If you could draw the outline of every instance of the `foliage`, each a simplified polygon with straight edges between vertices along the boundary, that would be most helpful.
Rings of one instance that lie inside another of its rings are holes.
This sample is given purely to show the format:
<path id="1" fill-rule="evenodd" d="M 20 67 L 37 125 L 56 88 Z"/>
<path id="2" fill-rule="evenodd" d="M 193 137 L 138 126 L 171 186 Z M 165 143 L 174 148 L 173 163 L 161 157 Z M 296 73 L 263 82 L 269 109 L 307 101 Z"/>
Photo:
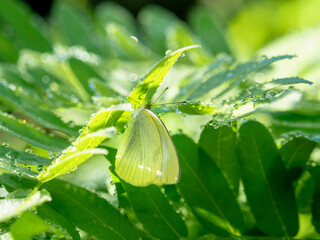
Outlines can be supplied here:
<path id="1" fill-rule="evenodd" d="M 190 26 L 180 20 L 172 13 L 157 6 L 146 6 L 139 14 L 137 24 L 133 24 L 134 19 L 127 10 L 113 3 L 103 3 L 96 8 L 93 16 L 80 6 L 62 1 L 56 1 L 50 21 L 46 22 L 36 16 L 22 3 L 11 0 L 2 0 L 0 12 L 0 91 L 0 139 L 3 143 L 0 147 L 0 239 L 182 239 L 208 239 L 213 237 L 317 237 L 320 230 L 319 201 L 320 191 L 319 186 L 320 172 L 316 157 L 319 134 L 318 102 L 307 99 L 306 88 L 299 91 L 301 85 L 309 86 L 313 82 L 290 74 L 273 78 L 275 63 L 288 61 L 296 56 L 285 53 L 268 57 L 264 56 L 241 63 L 230 56 L 231 51 L 219 22 L 206 10 L 197 7 L 190 15 Z M 177 185 L 135 187 L 118 178 L 114 170 L 114 164 L 117 145 L 134 108 L 151 105 L 151 110 L 160 115 L 172 134 L 181 164 L 181 179 Z M 293 108 L 282 110 L 283 106 L 296 101 L 297 96 L 302 98 Z M 302 230 L 304 226 L 315 228 L 310 232 Z M 302 221 L 302 216 L 309 216 L 313 220 Z"/>

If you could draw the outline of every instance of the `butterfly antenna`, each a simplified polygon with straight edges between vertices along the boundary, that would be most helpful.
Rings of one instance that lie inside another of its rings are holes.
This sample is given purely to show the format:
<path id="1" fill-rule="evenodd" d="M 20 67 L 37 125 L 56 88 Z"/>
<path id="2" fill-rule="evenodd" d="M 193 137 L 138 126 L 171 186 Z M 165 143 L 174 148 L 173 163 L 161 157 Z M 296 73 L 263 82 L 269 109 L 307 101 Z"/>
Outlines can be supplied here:
<path id="1" fill-rule="evenodd" d="M 156 99 L 151 105 L 155 105 L 153 103 L 157 102 L 162 95 L 170 88 L 168 87 L 166 87 L 163 91 Z"/>
<path id="2" fill-rule="evenodd" d="M 157 106 L 171 104 L 183 104 L 188 103 L 186 101 L 180 101 L 182 102 L 177 102 L 165 103 L 155 104 L 152 106 Z"/>
<path id="3" fill-rule="evenodd" d="M 127 99 L 129 99 L 136 103 L 139 107 L 141 104 L 132 98 L 131 97 L 127 97 Z"/>

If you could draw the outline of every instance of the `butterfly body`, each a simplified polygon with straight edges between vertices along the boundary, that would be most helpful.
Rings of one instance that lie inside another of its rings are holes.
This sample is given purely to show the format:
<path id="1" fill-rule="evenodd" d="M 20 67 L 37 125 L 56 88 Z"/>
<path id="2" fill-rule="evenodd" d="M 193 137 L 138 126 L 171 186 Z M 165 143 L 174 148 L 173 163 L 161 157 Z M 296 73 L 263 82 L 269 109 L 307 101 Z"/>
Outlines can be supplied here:
<path id="1" fill-rule="evenodd" d="M 132 185 L 141 186 L 145 186 L 151 184 L 174 184 L 178 182 L 180 177 L 180 165 L 176 150 L 169 134 L 165 126 L 159 118 L 151 111 L 147 109 L 139 109 L 133 113 L 126 130 L 121 139 L 116 157 L 115 166 L 115 170 L 119 177 Z"/>

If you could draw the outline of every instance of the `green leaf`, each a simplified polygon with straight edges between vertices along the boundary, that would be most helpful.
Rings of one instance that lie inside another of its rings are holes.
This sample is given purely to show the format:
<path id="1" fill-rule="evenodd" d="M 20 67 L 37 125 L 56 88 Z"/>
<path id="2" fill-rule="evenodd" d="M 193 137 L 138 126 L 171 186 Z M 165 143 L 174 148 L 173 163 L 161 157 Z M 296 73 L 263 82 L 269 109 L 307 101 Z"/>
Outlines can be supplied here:
<path id="1" fill-rule="evenodd" d="M 169 30 L 172 24 L 179 19 L 171 12 L 166 9 L 161 7 L 157 5 L 147 5 L 139 12 L 138 19 L 150 43 L 153 48 L 158 54 L 162 55 L 166 52 L 167 48 L 166 43 L 166 37 L 165 33 Z"/>
<path id="2" fill-rule="evenodd" d="M 93 95 L 94 91 L 90 88 L 89 84 L 89 80 L 92 78 L 98 79 L 102 81 L 102 78 L 91 66 L 80 60 L 75 58 L 71 58 L 70 60 L 69 58 L 69 63 L 70 67 L 74 74 L 82 85 L 89 95 Z"/>
<path id="3" fill-rule="evenodd" d="M 209 103 L 202 103 L 189 101 L 184 104 L 179 104 L 178 106 L 178 110 L 183 113 L 190 115 L 203 115 L 212 114 L 216 108 L 213 104 Z"/>
<path id="4" fill-rule="evenodd" d="M 296 183 L 295 188 L 295 194 L 298 208 L 300 212 L 306 212 L 306 211 L 310 212 L 310 206 L 313 201 L 312 199 L 314 194 L 315 187 L 315 183 L 311 175 L 308 171 L 304 171 L 299 178 Z"/>
<path id="5" fill-rule="evenodd" d="M 107 151 L 103 149 L 96 148 L 80 151 L 73 153 L 73 149 L 72 147 L 68 149 L 67 150 L 66 154 L 62 155 L 55 160 L 46 170 L 41 173 L 37 177 L 39 181 L 44 182 L 49 181 L 58 176 L 61 175 L 68 173 L 75 170 L 76 169 L 78 165 L 82 164 L 84 162 L 92 156 L 98 154 L 103 154 L 101 155 L 107 154 Z M 101 135 L 97 135 L 98 138 L 105 138 L 105 136 Z"/>
<path id="6" fill-rule="evenodd" d="M 309 158 L 312 152 L 316 146 L 316 142 L 310 140 L 303 137 L 298 137 L 300 138 L 295 138 L 284 145 L 280 150 L 281 155 L 287 169 L 294 167 L 300 167 L 304 169 Z"/>
<path id="7" fill-rule="evenodd" d="M 206 125 L 204 129 L 202 130 L 199 141 L 199 146 L 206 152 L 225 175 L 229 181 L 235 193 L 238 193 L 239 182 L 240 178 L 240 169 L 237 156 L 236 139 L 236 134 L 230 127 L 224 126 L 217 129 L 210 125 Z"/>
<path id="8" fill-rule="evenodd" d="M 145 60 L 149 59 L 153 55 L 144 45 L 140 44 L 136 37 L 131 35 L 133 34 L 128 32 L 127 31 L 124 27 L 123 27 L 115 23 L 109 23 L 106 27 L 107 36 L 109 40 L 111 48 L 115 56 L 119 56 L 125 59 L 128 59 L 132 61 L 135 60 Z"/>
<path id="9" fill-rule="evenodd" d="M 91 116 L 93 116 L 87 125 L 82 129 L 82 133 L 80 135 L 64 153 L 60 156 L 44 171 L 39 175 L 38 174 L 38 179 L 42 182 L 48 181 L 62 174 L 64 174 L 74 169 L 79 165 L 85 161 L 94 154 L 107 154 L 107 151 L 102 149 L 93 149 L 96 147 L 104 140 L 107 138 L 113 138 L 116 134 L 116 130 L 112 127 L 116 123 L 123 113 L 125 111 L 123 110 L 102 109 L 101 111 Z"/>
<path id="10" fill-rule="evenodd" d="M 50 165 L 51 161 L 51 160 L 46 158 L 37 156 L 37 155 L 24 152 L 11 148 L 7 146 L 0 146 L 0 167 L 7 170 L 12 172 L 30 175 L 34 175 L 38 174 L 34 171 L 38 171 L 38 169 L 42 169 L 44 165 L 45 166 Z M 33 167 L 32 171 L 31 167 Z"/>
<path id="11" fill-rule="evenodd" d="M 1 213 L 0 218 L 0 222 L 6 221 L 12 219 L 10 218 L 16 217 L 20 215 L 24 212 L 29 209 L 40 205 L 44 203 L 44 202 L 51 201 L 51 198 L 49 194 L 46 190 L 42 190 L 34 193 L 32 195 L 25 198 L 2 199 L 0 199 L 0 211 Z"/>
<path id="12" fill-rule="evenodd" d="M 116 240 L 119 239 L 124 240 L 138 239 L 137 233 L 132 224 L 104 199 L 89 191 L 66 182 L 59 180 L 53 180 L 42 186 L 49 190 L 52 196 L 52 204 L 57 209 L 74 224 L 83 230 L 99 239 L 112 239 Z"/>
<path id="13" fill-rule="evenodd" d="M 287 172 L 284 163 L 271 135 L 266 128 L 258 122 L 250 121 L 241 126 L 240 131 L 239 146 L 241 154 L 240 164 L 241 168 L 243 183 L 249 204 L 258 226 L 262 231 L 272 236 L 293 236 L 297 234 L 298 228 L 298 216 L 296 204 L 292 187 L 292 182 L 288 181 L 287 176 Z"/>
<path id="14" fill-rule="evenodd" d="M 207 94 L 212 90 L 225 83 L 226 83 L 223 89 L 214 98 L 218 98 L 222 96 L 228 92 L 248 77 L 251 73 L 259 71 L 265 68 L 275 62 L 285 59 L 290 59 L 294 57 L 291 55 L 283 55 L 269 58 L 263 57 L 259 60 L 250 62 L 243 63 L 235 66 L 231 68 L 224 69 L 221 71 L 215 72 L 209 77 L 204 81 L 199 81 L 201 82 L 198 86 L 194 86 L 191 93 L 188 97 L 188 99 L 197 99 Z"/>
<path id="15" fill-rule="evenodd" d="M 315 188 L 313 197 L 312 206 L 312 223 L 314 226 L 317 232 L 320 233 L 320 166 L 318 165 L 319 166 L 311 167 L 308 169 L 312 176 L 315 184 Z"/>
<path id="16" fill-rule="evenodd" d="M 26 240 L 31 240 L 33 236 L 38 235 L 44 232 L 48 232 L 51 231 L 51 226 L 39 217 L 33 213 L 29 211 L 27 211 L 22 214 L 20 218 L 13 223 L 10 228 L 11 236 L 12 234 L 13 239 Z"/>
<path id="17" fill-rule="evenodd" d="M 129 94 L 128 101 L 133 105 L 138 105 L 143 106 L 151 102 L 152 97 L 160 85 L 170 69 L 180 56 L 186 51 L 198 47 L 196 46 L 189 46 L 184 48 L 183 48 L 169 54 L 165 57 L 152 68 L 150 72 L 146 75 L 135 89 Z"/>
<path id="18" fill-rule="evenodd" d="M 124 101 L 124 97 L 120 97 L 121 101 L 120 101 L 115 97 L 120 95 L 119 94 L 117 91 L 116 91 L 110 86 L 107 85 L 109 84 L 100 81 L 96 79 L 91 79 L 89 82 L 90 86 L 93 88 L 96 95 L 103 96 L 109 98 L 109 101 L 107 102 L 114 102 L 114 103 L 110 105 L 116 105 Z M 106 101 L 94 101 L 99 99 L 96 97 L 92 97 L 93 101 L 102 103 L 105 102 Z M 102 98 L 100 98 L 100 100 L 104 99 Z M 114 99 L 113 101 L 111 100 Z"/>
<path id="19" fill-rule="evenodd" d="M 44 35 L 39 31 L 38 26 L 34 26 L 28 13 L 19 5 L 17 1 L 7 0 L 3 0 L 1 3 L 0 13 L 0 17 L 6 22 L 14 29 L 14 33 L 16 34 L 20 41 L 23 41 L 25 47 L 41 52 L 48 52 L 52 51 L 52 47 L 48 39 L 44 37 Z M 45 29 L 41 29 L 42 31 Z"/>
<path id="20" fill-rule="evenodd" d="M 170 204 L 163 194 L 158 186 L 152 185 L 145 187 L 136 187 L 121 181 L 122 184 L 127 194 L 129 201 L 135 212 L 138 219 L 149 233 L 155 237 L 162 239 L 180 239 L 187 236 L 187 229 L 184 222 L 179 215 L 175 212 Z"/>
<path id="21" fill-rule="evenodd" d="M 94 26 L 87 12 L 74 4 L 72 5 L 68 3 L 64 2 L 57 2 L 53 12 L 54 14 L 53 20 L 56 27 L 63 38 L 69 46 L 79 45 L 85 47 L 89 51 L 99 54 L 103 54 L 103 46 L 101 49 L 98 43 L 101 43 L 99 37 L 96 33 L 94 38 L 92 37 L 93 33 Z"/>
<path id="22" fill-rule="evenodd" d="M 52 113 L 48 111 L 43 109 L 41 106 L 37 106 L 37 103 L 20 93 L 19 89 L 12 90 L 7 86 L 0 84 L 0 97 L 2 97 L 31 117 L 32 119 L 36 121 L 40 124 L 50 129 L 59 130 L 73 136 L 77 136 L 77 130 L 73 129 L 66 124 L 58 117 Z"/>
<path id="23" fill-rule="evenodd" d="M 213 54 L 217 54 L 223 52 L 231 54 L 231 52 L 229 47 L 225 36 L 226 34 L 222 28 L 222 24 L 217 20 L 219 20 L 214 12 L 209 10 L 204 7 L 197 7 L 193 8 L 189 16 L 189 21 L 195 32 L 199 37 L 204 46 L 210 50 Z"/>
<path id="24" fill-rule="evenodd" d="M 8 192 L 11 192 L 18 189 L 30 189 L 34 188 L 37 184 L 38 182 L 36 179 L 27 177 L 23 177 L 16 174 L 8 173 L 0 173 L 0 184 L 4 186 Z"/>
<path id="25" fill-rule="evenodd" d="M 18 52 L 16 48 L 15 48 L 10 40 L 6 38 L 1 34 L 0 35 L 0 61 L 7 62 L 16 62 L 18 58 Z"/>
<path id="26" fill-rule="evenodd" d="M 273 112 L 272 115 L 272 121 L 273 127 L 277 130 L 281 132 L 298 131 L 307 133 L 313 133 L 309 135 L 311 136 L 314 134 L 316 137 L 320 131 L 320 118 L 318 114 L 308 113 L 302 113 L 294 111 L 287 111 L 285 112 Z"/>
<path id="27" fill-rule="evenodd" d="M 175 22 L 174 24 L 167 33 L 166 39 L 167 43 L 167 47 L 170 49 L 177 49 L 181 48 L 185 46 L 196 45 L 200 45 L 201 43 L 200 41 L 191 31 L 183 22 Z M 193 64 L 198 65 L 203 65 L 207 64 L 212 61 L 213 57 L 209 54 L 209 52 L 205 50 L 205 46 L 201 46 L 201 48 L 191 52 L 188 56 L 188 58 Z"/>
<path id="28" fill-rule="evenodd" d="M 2 112 L 0 112 L 0 130 L 1 130 L 19 138 L 37 147 L 45 149 L 51 151 L 60 151 L 65 148 L 69 145 L 68 141 L 54 137 L 48 135 L 26 123 L 25 123 L 10 115 Z"/>
<path id="29" fill-rule="evenodd" d="M 59 226 L 60 226 L 65 229 L 70 236 L 75 240 L 80 240 L 80 236 L 74 225 L 64 216 L 56 209 L 49 203 L 45 203 L 40 206 L 38 206 L 37 211 L 37 216 L 38 214 L 41 218 L 46 220 Z"/>
<path id="30" fill-rule="evenodd" d="M 244 230 L 244 222 L 240 207 L 235 196 L 223 174 L 210 157 L 189 138 L 184 135 L 175 135 L 173 138 L 179 156 L 181 168 L 181 177 L 177 186 L 180 193 L 192 210 L 194 214 L 201 224 L 205 227 L 207 231 L 215 233 L 218 236 L 222 236 L 227 237 L 233 234 L 237 235 Z"/>
<path id="31" fill-rule="evenodd" d="M 135 23 L 135 20 L 131 13 L 125 8 L 115 2 L 101 2 L 103 3 L 99 4 L 95 10 L 95 15 L 97 18 L 103 30 L 108 23 L 115 23 L 125 28 L 126 30 L 127 31 L 135 34 L 137 31 Z"/>
<path id="32" fill-rule="evenodd" d="M 0 65 L 0 74 L 3 83 L 12 84 L 17 88 L 21 87 L 24 91 L 36 98 L 38 94 L 37 90 L 34 89 L 34 85 L 33 85 L 28 82 L 21 76 L 17 67 L 12 65 Z"/>
<path id="33" fill-rule="evenodd" d="M 265 83 L 263 84 L 270 85 L 285 85 L 302 84 L 300 83 L 311 85 L 313 84 L 313 82 L 306 80 L 302 78 L 296 77 L 289 77 L 287 78 L 283 78 L 275 79 L 271 81 Z"/>

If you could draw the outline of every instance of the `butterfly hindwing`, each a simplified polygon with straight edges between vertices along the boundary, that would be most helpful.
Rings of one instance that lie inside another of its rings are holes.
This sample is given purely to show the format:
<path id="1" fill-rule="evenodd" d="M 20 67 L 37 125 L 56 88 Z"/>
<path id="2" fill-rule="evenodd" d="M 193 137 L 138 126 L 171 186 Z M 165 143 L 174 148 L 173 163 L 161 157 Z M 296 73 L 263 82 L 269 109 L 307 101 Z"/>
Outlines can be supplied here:
<path id="1" fill-rule="evenodd" d="M 126 130 L 122 137 L 117 153 L 115 165 L 115 169 L 118 175 L 125 181 L 137 186 L 144 186 L 152 183 L 161 167 L 161 148 L 161 143 L 158 131 L 156 125 L 149 116 L 140 110 L 136 114 L 136 116 L 132 117 L 129 122 Z"/>
<path id="2" fill-rule="evenodd" d="M 169 134 L 164 124 L 154 113 L 146 109 L 142 111 L 144 111 L 151 116 L 155 123 L 159 133 L 161 143 L 162 159 L 161 169 L 153 183 L 158 184 L 174 184 L 178 182 L 180 177 L 180 166 L 179 161 L 175 147 Z"/>

